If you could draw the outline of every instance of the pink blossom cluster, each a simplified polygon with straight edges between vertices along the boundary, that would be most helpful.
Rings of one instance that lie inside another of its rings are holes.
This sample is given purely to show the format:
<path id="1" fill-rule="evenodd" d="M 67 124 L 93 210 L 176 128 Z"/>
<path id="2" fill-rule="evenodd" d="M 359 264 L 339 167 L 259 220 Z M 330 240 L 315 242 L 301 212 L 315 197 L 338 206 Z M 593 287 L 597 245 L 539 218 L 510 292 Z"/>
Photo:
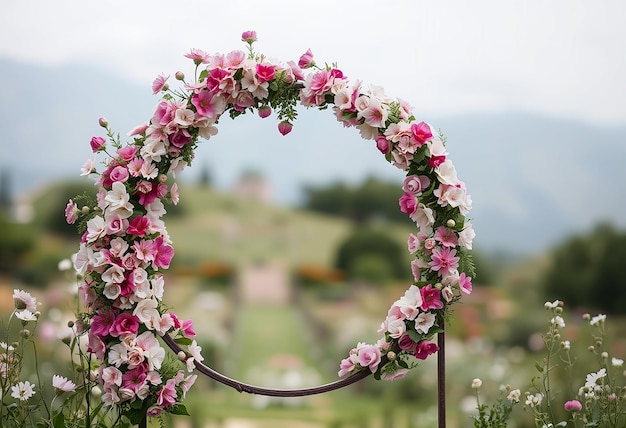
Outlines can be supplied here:
<path id="1" fill-rule="evenodd" d="M 89 349 L 102 363 L 99 373 L 104 390 L 103 402 L 130 411 L 130 402 L 141 400 L 154 416 L 183 398 L 195 377 L 185 376 L 182 368 L 164 379 L 165 352 L 157 338 L 170 333 L 189 345 L 183 359 L 189 373 L 202 359 L 191 321 L 181 321 L 163 305 L 164 275 L 174 257 L 174 248 L 162 218 L 166 212 L 164 202 L 176 204 L 179 200 L 178 187 L 169 181 L 191 164 L 199 140 L 216 136 L 218 119 L 226 112 L 232 117 L 255 111 L 262 118 L 277 113 L 279 133 L 285 135 L 292 131 L 296 104 L 323 109 L 331 105 L 337 120 L 347 127 L 356 127 L 363 138 L 373 140 L 388 162 L 408 172 L 399 206 L 417 225 L 418 231 L 409 237 L 409 251 L 416 256 L 411 265 L 415 280 L 403 297 L 393 304 L 379 331 L 384 336 L 374 345 L 359 344 L 341 364 L 340 376 L 366 368 L 386 379 L 402 377 L 408 367 L 402 356 L 409 355 L 421 360 L 438 350 L 431 340 L 447 307 L 460 297 L 460 291 L 471 293 L 471 277 L 460 270 L 474 239 L 473 227 L 465 219 L 472 202 L 447 155 L 442 138 L 436 135 L 430 125 L 415 120 L 406 101 L 387 97 L 379 86 L 364 87 L 359 81 L 351 83 L 337 67 L 317 68 L 313 53 L 308 49 L 297 62 L 278 63 L 254 52 L 253 45 L 257 39 L 255 31 L 246 31 L 241 35 L 249 50 L 212 55 L 194 48 L 185 55 L 195 65 L 194 78 L 188 81 L 183 72 L 176 72 L 175 77 L 182 87 L 172 91 L 166 75 L 159 75 L 152 84 L 153 94 L 163 94 L 148 121 L 127 133 L 133 140 L 123 146 L 111 131 L 105 118 L 98 121 L 109 137 L 94 136 L 90 142 L 91 151 L 106 158 L 103 171 L 97 172 L 95 158 L 84 163 L 81 175 L 97 175 L 97 201 L 82 206 L 70 199 L 65 211 L 68 223 L 76 223 L 82 234 L 80 248 L 73 258 L 76 271 L 82 276 L 81 295 L 89 310 L 84 322 L 89 340 Z"/>

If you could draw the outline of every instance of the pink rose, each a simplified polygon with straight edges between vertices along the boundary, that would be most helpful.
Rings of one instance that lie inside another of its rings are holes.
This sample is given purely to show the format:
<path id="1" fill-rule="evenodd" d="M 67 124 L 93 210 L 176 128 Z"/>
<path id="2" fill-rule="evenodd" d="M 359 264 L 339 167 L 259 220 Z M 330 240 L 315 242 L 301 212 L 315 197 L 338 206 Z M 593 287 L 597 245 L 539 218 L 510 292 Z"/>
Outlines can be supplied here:
<path id="1" fill-rule="evenodd" d="M 398 343 L 400 349 L 405 350 L 414 350 L 416 345 L 416 343 L 412 340 L 408 334 L 404 334 L 399 338 Z"/>
<path id="2" fill-rule="evenodd" d="M 123 313 L 118 315 L 113 324 L 110 330 L 110 335 L 116 337 L 127 334 L 136 334 L 138 330 L 139 326 L 139 319 L 134 315 L 127 313 Z"/>
<path id="3" fill-rule="evenodd" d="M 298 65 L 299 67 L 303 69 L 309 68 L 315 66 L 315 63 L 313 54 L 310 48 L 299 58 Z"/>
<path id="4" fill-rule="evenodd" d="M 376 139 L 376 146 L 379 151 L 383 154 L 385 155 L 389 153 L 391 149 L 391 145 L 387 139 L 384 135 L 379 135 Z"/>
<path id="5" fill-rule="evenodd" d="M 90 143 L 91 148 L 94 153 L 100 152 L 106 148 L 106 144 L 105 146 L 106 141 L 103 137 L 95 136 L 91 138 Z"/>
<path id="6" fill-rule="evenodd" d="M 416 124 L 414 122 L 411 126 L 411 130 L 412 138 L 417 142 L 420 147 L 426 142 L 430 140 L 433 136 L 429 125 L 424 122 L 421 122 Z"/>
<path id="7" fill-rule="evenodd" d="M 401 211 L 409 215 L 409 216 L 413 215 L 416 211 L 418 206 L 415 196 L 409 193 L 404 193 L 399 200 L 399 204 Z"/>
<path id="8" fill-rule="evenodd" d="M 243 111 L 247 108 L 252 106 L 255 104 L 255 100 L 253 96 L 250 92 L 246 91 L 242 91 L 237 94 L 235 101 L 235 106 L 234 106 L 237 111 Z"/>
<path id="9" fill-rule="evenodd" d="M 422 341 L 417 344 L 414 354 L 415 357 L 419 359 L 424 360 L 430 355 L 438 351 L 439 349 L 438 345 L 433 342 L 427 341 Z"/>
<path id="10" fill-rule="evenodd" d="M 126 182 L 129 176 L 129 173 L 127 168 L 126 167 L 119 165 L 121 166 L 117 166 L 110 171 L 109 176 L 110 180 L 113 182 Z"/>
<path id="11" fill-rule="evenodd" d="M 434 155 L 429 158 L 428 163 L 430 167 L 435 168 L 436 168 L 446 161 L 446 156 L 444 155 Z"/>
<path id="12" fill-rule="evenodd" d="M 421 175 L 422 176 L 414 175 L 409 175 L 404 180 L 402 188 L 404 192 L 409 193 L 414 195 L 418 195 L 422 193 L 430 184 L 430 180 L 427 176 Z"/>
<path id="13" fill-rule="evenodd" d="M 354 361 L 350 358 L 346 358 L 341 361 L 340 365 L 340 369 L 337 376 L 342 377 L 350 373 L 354 370 L 355 366 L 355 365 Z"/>

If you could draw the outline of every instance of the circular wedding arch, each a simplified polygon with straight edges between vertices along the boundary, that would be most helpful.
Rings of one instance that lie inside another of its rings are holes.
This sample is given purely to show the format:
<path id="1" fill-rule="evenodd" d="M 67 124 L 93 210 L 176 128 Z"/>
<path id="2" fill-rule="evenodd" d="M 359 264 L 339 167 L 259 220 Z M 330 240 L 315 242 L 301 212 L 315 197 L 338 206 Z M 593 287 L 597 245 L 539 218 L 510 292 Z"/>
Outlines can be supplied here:
<path id="1" fill-rule="evenodd" d="M 114 407 L 133 421 L 167 412 L 184 413 L 183 398 L 195 380 L 194 369 L 241 392 L 277 396 L 293 396 L 317 394 L 346 386 L 373 374 L 376 379 L 393 380 L 402 377 L 419 362 L 440 349 L 431 338 L 441 333 L 451 306 L 472 289 L 473 266 L 470 252 L 475 234 L 467 217 L 472 202 L 447 153 L 444 137 L 430 125 L 415 119 L 407 102 L 388 97 L 379 86 L 366 87 L 359 81 L 350 81 L 336 65 L 319 67 L 310 49 L 296 61 L 276 62 L 254 51 L 256 32 L 248 31 L 241 34 L 248 51 L 235 50 L 225 54 L 210 54 L 194 48 L 186 56 L 196 64 L 192 80 L 179 71 L 174 76 L 180 87 L 171 88 L 168 76 L 157 76 L 152 85 L 153 93 L 162 95 L 149 120 L 127 133 L 132 140 L 124 145 L 102 117 L 99 122 L 107 137 L 95 136 L 89 141 L 93 152 L 104 157 L 101 173 L 94 158 L 86 161 L 81 174 L 96 176 L 97 196 L 93 201 L 81 196 L 69 201 L 65 213 L 68 223 L 76 224 L 82 238 L 78 252 L 73 257 L 74 265 L 81 279 L 80 292 L 87 309 L 81 316 L 84 334 L 88 335 L 89 351 L 100 361 L 99 380 L 104 390 L 103 404 Z M 343 126 L 356 128 L 362 137 L 373 142 L 387 162 L 406 172 L 398 207 L 415 222 L 416 232 L 409 235 L 406 248 L 414 256 L 409 267 L 414 279 L 404 294 L 391 305 L 379 330 L 380 338 L 375 344 L 357 343 L 339 365 L 339 380 L 319 387 L 291 390 L 260 387 L 233 380 L 205 365 L 195 337 L 192 320 L 180 320 L 163 302 L 164 277 L 175 251 L 162 217 L 166 211 L 163 202 L 177 204 L 179 197 L 175 176 L 192 163 L 198 141 L 216 136 L 218 121 L 227 112 L 232 119 L 253 111 L 263 118 L 276 114 L 280 134 L 289 134 L 296 119 L 298 105 L 309 108 L 328 109 Z M 162 340 L 178 357 L 178 361 L 166 360 Z"/>

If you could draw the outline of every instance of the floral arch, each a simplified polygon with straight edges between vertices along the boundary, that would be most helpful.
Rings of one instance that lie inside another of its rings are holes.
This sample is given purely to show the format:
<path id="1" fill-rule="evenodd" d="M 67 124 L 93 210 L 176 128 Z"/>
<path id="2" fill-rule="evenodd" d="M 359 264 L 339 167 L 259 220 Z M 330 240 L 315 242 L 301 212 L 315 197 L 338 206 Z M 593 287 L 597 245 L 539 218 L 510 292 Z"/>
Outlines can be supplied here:
<path id="1" fill-rule="evenodd" d="M 73 256 L 74 266 L 81 278 L 80 292 L 88 310 L 80 320 L 92 354 L 99 360 L 98 376 L 104 392 L 102 400 L 135 423 L 145 416 L 156 416 L 163 412 L 186 413 L 182 400 L 196 378 L 195 370 L 214 373 L 202 364 L 203 358 L 196 340 L 192 320 L 181 320 L 163 303 L 164 275 L 175 253 L 162 216 L 166 213 L 164 202 L 178 204 L 179 196 L 176 182 L 170 185 L 167 181 L 192 164 L 198 141 L 215 137 L 220 118 L 227 113 L 232 118 L 255 111 L 262 119 L 274 114 L 278 117 L 278 131 L 285 136 L 292 130 L 298 104 L 309 108 L 328 109 L 343 126 L 356 128 L 361 137 L 374 143 L 387 162 L 406 172 L 399 207 L 416 223 L 417 231 L 408 235 L 407 248 L 414 257 L 410 265 L 415 280 L 389 310 L 379 329 L 380 339 L 374 344 L 358 343 L 340 363 L 338 375 L 351 382 L 372 373 L 377 379 L 392 380 L 404 376 L 411 367 L 439 350 L 432 338 L 440 331 L 452 305 L 472 289 L 473 268 L 470 251 L 475 234 L 467 218 L 472 202 L 445 149 L 445 139 L 430 125 L 415 119 L 407 102 L 386 96 L 380 87 L 365 88 L 360 81 L 350 81 L 336 65 L 319 67 L 309 49 L 297 62 L 277 63 L 254 51 L 256 32 L 248 31 L 241 36 L 248 49 L 212 55 L 193 48 L 186 56 L 196 64 L 192 80 L 179 71 L 173 76 L 179 87 L 170 87 L 169 76 L 159 75 L 152 84 L 153 93 L 162 95 L 148 121 L 127 133 L 132 140 L 124 145 L 102 117 L 99 122 L 107 134 L 90 139 L 93 152 L 104 157 L 100 172 L 94 158 L 84 164 L 81 175 L 96 177 L 97 200 L 69 200 L 65 213 L 68 223 L 76 224 L 82 237 L 78 252 Z M 223 382 L 245 392 L 272 394 L 275 390 L 244 387 L 238 382 Z M 178 361 L 168 361 L 162 341 L 177 352 Z M 306 392 L 317 393 L 329 389 L 321 387 Z"/>

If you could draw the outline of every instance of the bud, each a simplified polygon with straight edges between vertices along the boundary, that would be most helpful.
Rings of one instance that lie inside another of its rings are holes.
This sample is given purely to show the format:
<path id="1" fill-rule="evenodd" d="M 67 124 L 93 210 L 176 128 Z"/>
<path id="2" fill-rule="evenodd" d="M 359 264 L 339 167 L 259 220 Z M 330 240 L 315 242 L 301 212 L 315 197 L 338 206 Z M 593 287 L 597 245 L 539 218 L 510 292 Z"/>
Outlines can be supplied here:
<path id="1" fill-rule="evenodd" d="M 105 118 L 101 117 L 100 119 L 99 117 L 99 125 L 104 128 L 107 128 L 108 126 L 108 122 Z"/>
<path id="2" fill-rule="evenodd" d="M 61 339 L 64 344 L 68 346 L 70 345 L 71 341 L 70 337 L 68 337 L 66 336 Z"/>
<path id="3" fill-rule="evenodd" d="M 448 219 L 446 223 L 446 224 L 448 228 L 452 228 L 456 226 L 456 224 L 455 220 L 452 219 Z"/>
<path id="4" fill-rule="evenodd" d="M 592 318 L 591 317 L 589 313 L 585 313 L 584 315 L 583 313 L 583 317 L 582 315 L 583 320 L 588 321 Z"/>
<path id="5" fill-rule="evenodd" d="M 81 213 L 84 215 L 88 214 L 90 210 L 91 209 L 87 206 L 83 206 L 81 209 Z"/>
<path id="6" fill-rule="evenodd" d="M 29 338 L 31 335 L 31 334 L 30 330 L 27 329 L 23 329 L 20 333 L 21 336 L 25 339 Z"/>
<path id="7" fill-rule="evenodd" d="M 180 81 L 184 81 L 185 76 L 183 72 L 181 71 L 177 71 L 175 74 L 175 78 Z"/>
<path id="8" fill-rule="evenodd" d="M 259 107 L 257 112 L 260 118 L 265 118 L 271 115 L 272 111 L 271 107 L 270 107 L 266 105 L 264 106 Z"/>
<path id="9" fill-rule="evenodd" d="M 395 360 L 396 356 L 396 353 L 392 351 L 390 351 L 387 353 L 387 357 L 389 361 L 391 361 Z"/>
<path id="10" fill-rule="evenodd" d="M 67 325 L 69 328 L 73 328 L 75 324 L 75 321 L 71 320 L 67 322 Z"/>
<path id="11" fill-rule="evenodd" d="M 595 351 L 595 347 L 592 345 L 588 347 L 588 351 L 593 352 Z"/>
<path id="12" fill-rule="evenodd" d="M 606 352 L 602 352 L 601 354 L 601 358 L 606 359 L 604 360 L 608 359 L 608 352 L 604 351 Z"/>
<path id="13" fill-rule="evenodd" d="M 286 121 L 281 121 L 278 125 L 278 129 L 280 133 L 284 136 L 288 134 L 292 131 L 293 125 Z"/>
<path id="14" fill-rule="evenodd" d="M 177 355 L 178 359 L 182 361 L 184 361 L 186 358 L 186 353 L 183 351 L 179 351 Z"/>
<path id="15" fill-rule="evenodd" d="M 482 380 L 478 378 L 474 378 L 476 379 L 473 379 L 471 384 L 471 388 L 475 389 L 479 389 L 482 385 Z"/>
<path id="16" fill-rule="evenodd" d="M 167 180 L 167 175 L 165 174 L 160 174 L 158 178 L 160 183 L 165 183 Z"/>

